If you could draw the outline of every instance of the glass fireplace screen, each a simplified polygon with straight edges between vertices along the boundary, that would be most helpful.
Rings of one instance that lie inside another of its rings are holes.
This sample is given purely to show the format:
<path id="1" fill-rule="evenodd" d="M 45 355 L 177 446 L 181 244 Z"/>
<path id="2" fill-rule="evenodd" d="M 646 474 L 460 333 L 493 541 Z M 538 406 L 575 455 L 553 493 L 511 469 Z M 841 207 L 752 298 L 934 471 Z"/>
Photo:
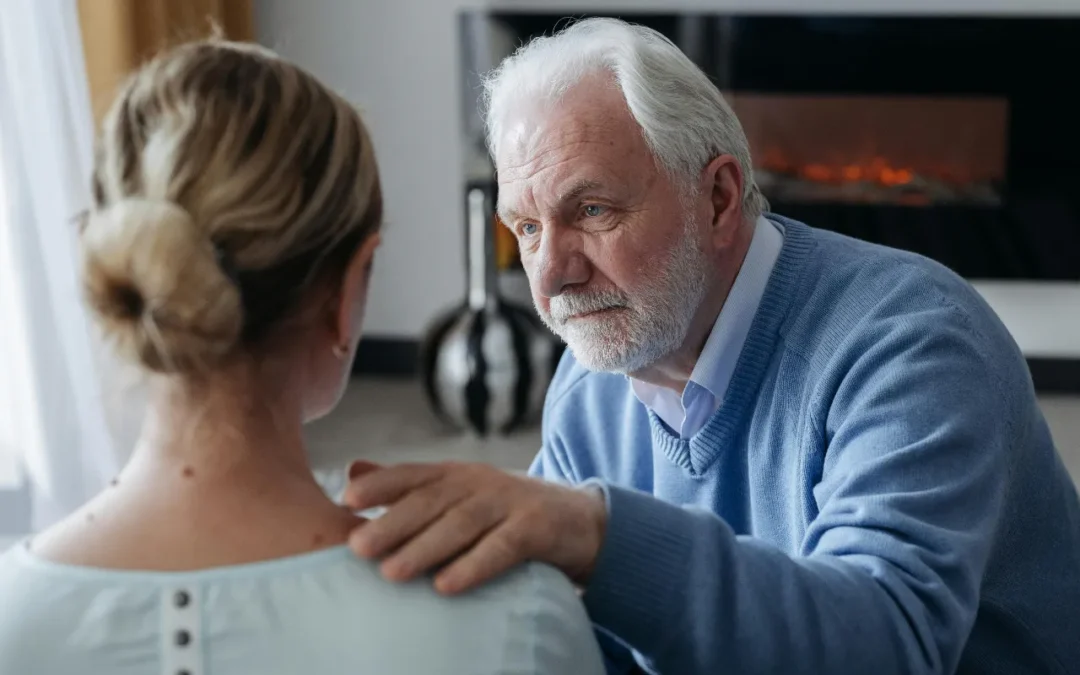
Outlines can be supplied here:
<path id="1" fill-rule="evenodd" d="M 757 182 L 768 199 L 786 203 L 813 202 L 921 206 L 951 205 L 1000 206 L 1006 173 L 1009 101 L 999 98 L 859 95 L 783 95 L 728 92 L 724 94 L 744 126 L 753 155 Z"/>

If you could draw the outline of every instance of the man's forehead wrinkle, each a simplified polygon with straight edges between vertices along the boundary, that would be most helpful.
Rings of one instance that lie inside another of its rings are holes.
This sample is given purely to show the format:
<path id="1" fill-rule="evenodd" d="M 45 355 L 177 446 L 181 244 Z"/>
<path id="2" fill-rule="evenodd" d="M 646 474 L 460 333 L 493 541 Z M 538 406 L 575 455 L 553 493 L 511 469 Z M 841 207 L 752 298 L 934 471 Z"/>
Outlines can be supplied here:
<path id="1" fill-rule="evenodd" d="M 534 196 L 539 193 L 551 199 L 562 199 L 574 196 L 585 190 L 600 186 L 609 174 L 601 166 L 593 163 L 582 164 L 577 156 L 562 156 L 532 171 L 516 176 L 501 175 L 499 185 L 508 188 L 508 193 L 527 192 Z M 518 190 L 512 190 L 513 185 L 520 186 Z"/>
<path id="2" fill-rule="evenodd" d="M 547 110 L 541 117 L 539 113 L 523 113 L 509 126 L 514 130 L 505 134 L 501 150 L 495 158 L 495 174 L 500 194 L 497 206 L 500 214 L 517 218 L 538 216 L 535 210 L 556 208 L 568 198 L 579 196 L 581 191 L 599 185 L 608 186 L 611 181 L 621 183 L 617 171 L 631 155 L 617 140 L 624 131 L 618 120 L 602 110 L 590 109 L 580 110 L 578 106 L 555 111 Z"/>
<path id="3" fill-rule="evenodd" d="M 563 137 L 557 144 L 548 146 L 537 152 L 526 152 L 522 162 L 497 167 L 497 174 L 512 173 L 523 170 L 528 170 L 532 165 L 541 164 L 526 175 L 532 175 L 538 173 L 548 167 L 544 166 L 544 162 L 549 159 L 552 155 L 563 152 L 574 146 L 607 145 L 601 141 L 588 137 Z"/>
<path id="4" fill-rule="evenodd" d="M 530 214 L 540 208 L 542 203 L 557 202 L 564 196 L 566 179 L 557 177 L 550 181 L 545 181 L 539 184 L 532 180 L 538 173 L 553 171 L 569 176 L 572 169 L 560 172 L 560 167 L 573 160 L 564 159 L 527 176 L 516 179 L 499 180 L 500 196 L 498 208 L 506 215 L 515 215 Z M 582 181 L 576 180 L 571 183 L 572 187 Z"/>

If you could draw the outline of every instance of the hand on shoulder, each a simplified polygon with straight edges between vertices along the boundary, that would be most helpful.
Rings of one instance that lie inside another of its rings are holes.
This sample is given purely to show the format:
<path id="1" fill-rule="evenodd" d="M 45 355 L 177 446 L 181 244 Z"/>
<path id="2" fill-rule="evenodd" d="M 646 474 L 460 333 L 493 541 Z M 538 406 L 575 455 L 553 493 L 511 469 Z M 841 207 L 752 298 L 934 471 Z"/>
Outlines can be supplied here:
<path id="1" fill-rule="evenodd" d="M 605 502 L 598 491 L 575 489 L 505 472 L 487 465 L 466 463 L 408 464 L 386 467 L 358 461 L 350 470 L 350 482 L 344 494 L 344 504 L 358 511 L 383 505 L 387 510 L 382 517 L 366 522 L 354 530 L 348 543 L 360 558 L 381 559 L 381 571 L 388 580 L 406 581 L 440 567 L 434 583 L 437 590 L 448 595 L 464 592 L 528 560 L 550 564 L 580 585 L 588 579 L 600 551 L 607 519 Z"/>

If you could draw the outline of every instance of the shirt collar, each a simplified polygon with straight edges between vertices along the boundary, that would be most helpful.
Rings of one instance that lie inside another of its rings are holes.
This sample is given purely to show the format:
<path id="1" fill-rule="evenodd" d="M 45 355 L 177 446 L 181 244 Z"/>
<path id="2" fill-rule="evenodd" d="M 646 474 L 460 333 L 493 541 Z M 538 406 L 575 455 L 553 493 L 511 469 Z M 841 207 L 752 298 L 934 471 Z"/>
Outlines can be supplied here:
<path id="1" fill-rule="evenodd" d="M 668 425 L 677 431 L 682 425 L 682 419 L 672 419 L 677 408 L 683 417 L 691 399 L 702 393 L 708 393 L 713 407 L 718 406 L 724 397 L 738 358 L 783 244 L 782 227 L 762 216 L 755 223 L 754 234 L 740 270 L 694 368 L 682 397 L 672 390 L 631 378 L 631 387 L 640 402 L 656 412 Z"/>
<path id="2" fill-rule="evenodd" d="M 691 374 L 690 381 L 704 388 L 718 400 L 723 398 L 734 370 L 738 355 L 741 351 L 783 243 L 783 237 L 779 229 L 770 221 L 762 216 L 758 218 L 752 240 L 739 272 Z"/>

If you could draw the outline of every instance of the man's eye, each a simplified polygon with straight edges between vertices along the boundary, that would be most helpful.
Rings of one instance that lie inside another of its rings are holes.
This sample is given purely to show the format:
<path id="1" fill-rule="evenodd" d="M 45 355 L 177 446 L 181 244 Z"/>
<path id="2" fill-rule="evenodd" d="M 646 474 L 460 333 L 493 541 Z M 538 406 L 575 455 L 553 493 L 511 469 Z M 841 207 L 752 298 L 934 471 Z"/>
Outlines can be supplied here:
<path id="1" fill-rule="evenodd" d="M 596 217 L 603 214 L 606 208 L 600 205 L 590 204 L 591 205 L 586 205 L 583 209 L 584 214 L 588 217 Z"/>
<path id="2" fill-rule="evenodd" d="M 523 235 L 531 236 L 536 233 L 537 229 L 537 225 L 534 223 L 524 223 L 521 227 L 521 231 Z"/>

